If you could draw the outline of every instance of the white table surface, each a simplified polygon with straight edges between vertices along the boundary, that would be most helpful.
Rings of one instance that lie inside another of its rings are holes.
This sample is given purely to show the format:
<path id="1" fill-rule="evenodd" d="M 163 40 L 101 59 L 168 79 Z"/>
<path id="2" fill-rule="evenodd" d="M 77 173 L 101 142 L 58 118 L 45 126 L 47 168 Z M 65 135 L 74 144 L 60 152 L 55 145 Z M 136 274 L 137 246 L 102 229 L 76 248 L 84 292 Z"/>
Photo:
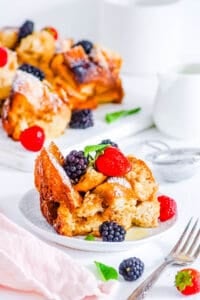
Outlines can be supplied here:
<path id="1" fill-rule="evenodd" d="M 117 267 L 122 260 L 131 256 L 136 256 L 141 258 L 145 264 L 145 271 L 142 277 L 134 283 L 130 283 L 120 280 L 113 295 L 108 297 L 111 300 L 125 300 L 133 289 L 135 289 L 156 266 L 163 261 L 163 257 L 167 254 L 170 249 L 183 229 L 186 223 L 191 216 L 199 216 L 200 206 L 200 191 L 199 187 L 200 177 L 200 173 L 188 180 L 177 183 L 169 183 L 159 182 L 162 193 L 172 196 L 177 201 L 179 214 L 177 222 L 173 229 L 162 236 L 149 243 L 139 245 L 130 251 L 117 253 L 99 253 L 85 252 L 52 245 L 59 248 L 90 268 L 93 264 L 94 260 Z M 0 165 L 0 209 L 10 218 L 19 224 L 28 229 L 23 222 L 18 211 L 18 202 L 27 191 L 34 187 L 33 182 L 33 174 L 2 167 Z M 192 58 L 199 61 L 200 46 L 199 39 L 197 38 L 199 30 L 199 18 L 200 4 L 198 0 L 184 0 L 188 6 L 185 10 L 186 14 L 186 19 L 184 33 L 186 37 L 185 42 L 184 53 L 182 53 L 182 60 L 187 61 Z M 38 15 L 38 6 L 41 10 L 41 1 L 36 0 L 30 11 L 29 2 L 24 0 L 14 2 L 17 8 L 10 11 L 11 0 L 2 0 L 2 5 L 4 8 L 4 13 L 0 21 L 0 25 L 17 24 L 33 15 Z M 150 300 L 171 300 L 184 299 L 173 286 L 175 274 L 181 268 L 169 267 L 161 277 L 152 290 L 145 299 Z M 44 300 L 42 297 L 14 292 L 0 287 L 0 300 Z M 96 37 L 96 27 L 91 25 L 87 18 L 83 19 L 88 21 L 83 24 L 83 26 L 76 22 L 72 23 L 79 25 L 69 28 L 71 34 L 75 37 L 79 37 L 83 32 L 91 37 Z M 135 153 L 140 157 L 140 149 L 137 143 L 143 140 L 151 138 L 165 138 L 154 130 L 148 130 L 132 138 L 133 144 L 132 148 L 130 152 Z M 71 11 L 66 9 L 62 16 L 61 20 L 67 19 L 65 13 L 70 12 L 67 16 L 76 21 Z M 182 142 L 168 139 L 166 140 L 174 146 L 185 145 L 185 142 Z M 53 25 L 57 25 L 56 20 L 60 20 L 60 15 L 57 19 L 54 10 L 51 16 L 56 17 L 52 20 Z M 47 2 L 52 5 L 58 2 L 53 0 L 43 1 L 43 8 Z M 193 300 L 200 299 L 200 295 L 186 297 Z M 43 14 L 44 18 L 41 22 L 49 20 L 49 14 Z M 193 267 L 199 268 L 200 259 L 193 264 Z M 200 141 L 195 141 L 195 145 L 200 145 Z M 20 10 L 20 14 L 16 14 L 16 9 Z M 59 0 L 60 4 L 65 0 Z M 88 0 L 88 6 L 91 2 Z M 71 0 L 69 3 L 75 2 Z M 37 17 L 36 22 L 40 16 Z"/>
<path id="2" fill-rule="evenodd" d="M 169 183 L 159 182 L 162 193 L 172 196 L 177 201 L 178 207 L 178 220 L 175 226 L 161 237 L 159 237 L 147 243 L 139 245 L 127 252 L 113 253 L 86 252 L 60 247 L 54 244 L 51 245 L 59 248 L 70 255 L 75 259 L 77 259 L 86 266 L 91 268 L 94 260 L 117 267 L 122 260 L 131 256 L 136 256 L 141 258 L 145 264 L 145 271 L 142 277 L 138 281 L 130 283 L 120 279 L 112 296 L 107 297 L 110 300 L 125 300 L 133 289 L 135 289 L 138 285 L 157 265 L 163 261 L 163 258 L 168 252 L 180 234 L 189 218 L 192 216 L 199 216 L 200 206 L 200 193 L 199 189 L 200 173 L 192 178 L 178 183 Z M 12 169 L 0 167 L 0 208 L 6 215 L 19 224 L 27 229 L 20 216 L 18 209 L 18 202 L 26 191 L 33 188 L 33 173 L 25 173 Z M 182 299 L 182 296 L 176 290 L 174 286 L 174 280 L 176 272 L 181 268 L 173 267 L 169 267 L 161 277 L 146 298 L 148 300 L 173 300 Z M 131 138 L 133 143 L 129 148 L 129 152 L 135 153 L 140 156 L 140 148 L 139 143 L 147 139 L 154 138 L 163 139 L 173 146 L 178 146 L 185 145 L 185 142 L 166 139 L 155 129 L 149 129 Z M 39 300 L 44 299 L 33 295 L 28 295 L 0 288 L 0 300 Z M 193 267 L 199 268 L 200 258 L 193 265 Z M 186 298 L 189 299 L 199 299 L 199 295 Z M 196 140 L 196 145 L 199 143 Z"/>

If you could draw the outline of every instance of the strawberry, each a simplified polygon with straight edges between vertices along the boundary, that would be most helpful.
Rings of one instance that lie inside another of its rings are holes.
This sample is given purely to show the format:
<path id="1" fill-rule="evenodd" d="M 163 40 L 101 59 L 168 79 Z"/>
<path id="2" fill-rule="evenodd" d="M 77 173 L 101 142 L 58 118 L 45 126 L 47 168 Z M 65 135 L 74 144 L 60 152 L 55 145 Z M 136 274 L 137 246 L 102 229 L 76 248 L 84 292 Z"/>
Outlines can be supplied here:
<path id="1" fill-rule="evenodd" d="M 158 200 L 160 203 L 160 216 L 159 218 L 161 222 L 166 221 L 170 219 L 175 215 L 177 214 L 177 205 L 174 199 L 171 198 L 165 195 L 160 195 L 162 196 L 158 196 Z"/>
<path id="2" fill-rule="evenodd" d="M 35 152 L 40 150 L 44 144 L 45 136 L 43 129 L 40 127 L 35 125 L 26 129 L 21 133 L 20 137 L 20 141 L 24 148 L 31 151 L 35 151 Z"/>
<path id="3" fill-rule="evenodd" d="M 178 272 L 175 277 L 175 285 L 178 291 L 179 291 L 184 295 L 191 295 L 196 294 L 200 292 L 200 272 L 196 270 L 191 268 L 186 268 L 188 269 L 183 269 Z"/>
<path id="4" fill-rule="evenodd" d="M 43 28 L 43 30 L 48 31 L 51 35 L 52 33 L 52 35 L 56 41 L 58 38 L 58 34 L 57 30 L 53 27 L 48 26 L 48 27 Z"/>
<path id="5" fill-rule="evenodd" d="M 124 175 L 131 170 L 131 165 L 127 158 L 124 155 L 118 148 L 108 146 L 110 147 L 105 148 L 104 152 L 98 156 L 95 162 L 96 169 L 100 172 L 107 176 L 122 176 Z"/>
<path id="6" fill-rule="evenodd" d="M 6 49 L 2 47 L 0 47 L 0 67 L 4 67 L 7 63 L 8 59 L 8 53 Z"/>

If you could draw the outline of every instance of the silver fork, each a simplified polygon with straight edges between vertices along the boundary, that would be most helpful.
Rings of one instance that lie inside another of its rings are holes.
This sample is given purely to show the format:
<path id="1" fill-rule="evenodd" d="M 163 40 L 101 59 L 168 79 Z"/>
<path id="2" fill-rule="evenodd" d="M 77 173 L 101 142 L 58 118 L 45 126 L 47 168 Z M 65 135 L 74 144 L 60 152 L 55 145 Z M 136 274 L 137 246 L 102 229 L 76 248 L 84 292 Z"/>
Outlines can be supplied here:
<path id="1" fill-rule="evenodd" d="M 180 265 L 184 266 L 185 265 L 190 264 L 196 260 L 200 253 L 200 245 L 199 241 L 200 233 L 200 229 L 197 228 L 198 222 L 198 218 L 192 227 L 193 218 L 191 218 L 184 230 L 179 239 L 171 251 L 166 257 L 163 262 L 154 272 L 149 275 L 146 280 L 137 287 L 128 298 L 127 300 L 139 300 L 144 298 L 147 292 L 153 285 L 157 280 L 166 267 L 170 265 Z"/>

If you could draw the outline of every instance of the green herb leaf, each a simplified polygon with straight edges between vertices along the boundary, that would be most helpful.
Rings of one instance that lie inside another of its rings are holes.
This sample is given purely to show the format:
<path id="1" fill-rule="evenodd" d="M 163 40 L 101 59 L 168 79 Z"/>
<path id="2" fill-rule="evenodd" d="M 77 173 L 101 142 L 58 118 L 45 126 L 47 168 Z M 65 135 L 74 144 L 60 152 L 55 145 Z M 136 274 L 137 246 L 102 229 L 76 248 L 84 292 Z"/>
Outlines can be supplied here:
<path id="1" fill-rule="evenodd" d="M 95 238 L 92 234 L 88 234 L 85 238 L 85 240 L 90 241 L 94 241 L 95 239 Z"/>
<path id="2" fill-rule="evenodd" d="M 126 116 L 138 113 L 141 109 L 141 107 L 136 107 L 136 108 L 129 110 L 125 110 L 117 111 L 112 113 L 108 113 L 105 115 L 105 119 L 107 123 L 111 123 L 116 121 L 121 118 Z"/>
<path id="3" fill-rule="evenodd" d="M 84 148 L 84 156 L 86 156 L 86 158 L 89 154 L 93 153 L 96 153 L 98 151 L 102 151 L 110 145 L 106 144 L 99 144 L 97 145 L 89 145 Z"/>
<path id="4" fill-rule="evenodd" d="M 99 262 L 95 261 L 95 264 L 101 276 L 102 280 L 107 281 L 111 279 L 113 279 L 117 280 L 118 278 L 118 273 L 116 269 L 112 267 Z"/>

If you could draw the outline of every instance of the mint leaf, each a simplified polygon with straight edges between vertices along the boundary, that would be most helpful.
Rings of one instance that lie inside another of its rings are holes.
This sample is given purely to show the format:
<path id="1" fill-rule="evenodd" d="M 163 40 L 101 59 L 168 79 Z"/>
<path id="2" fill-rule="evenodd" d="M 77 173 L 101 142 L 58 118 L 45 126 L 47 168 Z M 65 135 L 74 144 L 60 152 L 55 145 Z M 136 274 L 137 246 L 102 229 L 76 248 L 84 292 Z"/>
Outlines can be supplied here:
<path id="1" fill-rule="evenodd" d="M 89 145 L 84 148 L 84 156 L 86 156 L 86 158 L 89 154 L 97 152 L 102 151 L 110 145 L 106 144 L 99 144 L 97 145 Z"/>
<path id="2" fill-rule="evenodd" d="M 136 108 L 129 110 L 122 110 L 111 113 L 107 113 L 105 116 L 105 119 L 107 123 L 111 123 L 116 121 L 121 118 L 126 116 L 138 113 L 141 109 L 141 107 L 136 107 Z"/>
<path id="3" fill-rule="evenodd" d="M 94 241 L 95 239 L 95 238 L 92 234 L 88 234 L 85 238 L 85 240 L 90 241 Z"/>
<path id="4" fill-rule="evenodd" d="M 116 269 L 112 267 L 96 261 L 94 262 L 99 272 L 102 279 L 102 280 L 107 281 L 111 279 L 113 279 L 117 280 L 118 278 L 118 273 Z"/>

